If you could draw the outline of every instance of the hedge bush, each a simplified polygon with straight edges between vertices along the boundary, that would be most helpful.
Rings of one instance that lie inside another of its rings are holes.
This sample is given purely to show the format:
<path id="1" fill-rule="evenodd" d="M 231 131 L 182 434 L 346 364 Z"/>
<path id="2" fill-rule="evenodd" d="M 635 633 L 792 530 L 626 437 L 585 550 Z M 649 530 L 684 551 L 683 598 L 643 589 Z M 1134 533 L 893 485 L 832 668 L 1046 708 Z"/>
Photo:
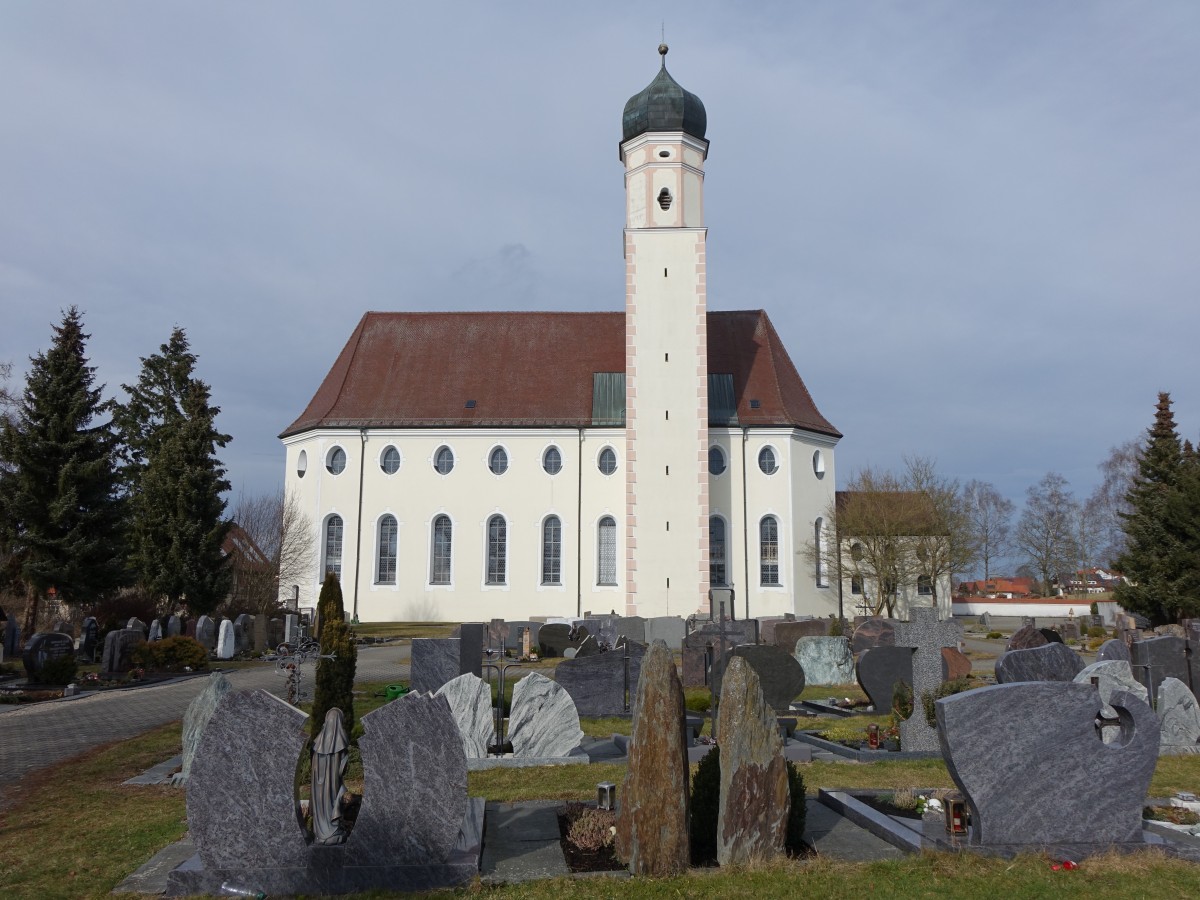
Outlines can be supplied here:
<path id="1" fill-rule="evenodd" d="M 55 659 L 47 660 L 34 680 L 37 683 L 51 685 L 65 685 L 71 683 L 77 674 L 78 664 L 74 656 L 65 656 Z"/>
<path id="2" fill-rule="evenodd" d="M 208 650 L 193 638 L 181 635 L 176 635 L 157 641 L 139 643 L 130 650 L 130 657 L 135 666 L 152 671 L 160 671 L 175 672 L 187 669 L 198 670 L 208 668 Z"/>

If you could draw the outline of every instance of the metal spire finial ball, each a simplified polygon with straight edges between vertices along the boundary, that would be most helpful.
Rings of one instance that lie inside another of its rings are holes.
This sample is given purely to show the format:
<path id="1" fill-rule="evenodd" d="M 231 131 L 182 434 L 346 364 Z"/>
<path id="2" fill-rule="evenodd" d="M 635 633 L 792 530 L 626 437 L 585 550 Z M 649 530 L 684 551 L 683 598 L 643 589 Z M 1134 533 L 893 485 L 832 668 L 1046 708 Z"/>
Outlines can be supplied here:
<path id="1" fill-rule="evenodd" d="M 661 43 L 658 47 L 658 51 L 660 55 L 664 57 L 667 55 L 669 48 L 665 43 Z"/>

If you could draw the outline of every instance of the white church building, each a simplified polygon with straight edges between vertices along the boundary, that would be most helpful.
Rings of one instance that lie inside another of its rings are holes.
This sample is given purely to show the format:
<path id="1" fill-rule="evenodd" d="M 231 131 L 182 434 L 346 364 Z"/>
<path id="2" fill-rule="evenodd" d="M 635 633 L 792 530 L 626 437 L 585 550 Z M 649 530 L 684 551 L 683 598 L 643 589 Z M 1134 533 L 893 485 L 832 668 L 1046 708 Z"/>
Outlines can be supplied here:
<path id="1" fill-rule="evenodd" d="M 653 81 L 625 104 L 621 150 L 626 195 L 624 312 L 366 312 L 307 407 L 280 436 L 286 448 L 286 487 L 313 522 L 317 552 L 311 578 L 298 586 L 301 606 L 313 606 L 326 570 L 340 577 L 347 610 L 361 621 L 475 621 L 616 611 L 629 616 L 689 615 L 708 610 L 710 589 L 732 588 L 737 615 L 829 615 L 838 611 L 837 579 L 806 561 L 805 546 L 823 538 L 823 516 L 835 497 L 834 448 L 842 435 L 818 410 L 765 311 L 708 311 L 703 193 L 707 148 L 705 107 L 669 75 L 664 64 Z"/>

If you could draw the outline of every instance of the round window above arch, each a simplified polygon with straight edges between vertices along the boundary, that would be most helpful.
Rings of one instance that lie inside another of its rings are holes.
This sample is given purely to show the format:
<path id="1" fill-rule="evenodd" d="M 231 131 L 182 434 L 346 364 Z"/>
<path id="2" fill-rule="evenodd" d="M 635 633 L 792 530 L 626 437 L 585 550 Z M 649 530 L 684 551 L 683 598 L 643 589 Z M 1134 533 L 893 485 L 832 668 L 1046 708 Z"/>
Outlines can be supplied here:
<path id="1" fill-rule="evenodd" d="M 439 474 L 446 475 L 453 470 L 455 462 L 453 451 L 446 445 L 439 447 L 434 456 L 433 463 L 435 469 Z"/>
<path id="2" fill-rule="evenodd" d="M 711 476 L 718 476 L 724 473 L 727 468 L 726 458 L 723 449 L 716 445 L 709 447 L 708 456 L 708 470 Z"/>
<path id="3" fill-rule="evenodd" d="M 554 445 L 545 450 L 542 461 L 544 471 L 548 474 L 555 475 L 559 473 L 562 469 L 562 457 L 560 449 Z"/>
<path id="4" fill-rule="evenodd" d="M 339 475 L 345 470 L 347 463 L 347 458 L 345 450 L 340 447 L 334 447 L 329 452 L 326 458 L 326 465 L 327 471 L 334 475 Z"/>
<path id="5" fill-rule="evenodd" d="M 494 475 L 501 475 L 505 473 L 509 466 L 508 454 L 504 448 L 500 446 L 496 446 L 492 450 L 489 455 L 488 463 L 489 469 Z"/>
<path id="6" fill-rule="evenodd" d="M 776 455 L 774 449 L 769 446 L 765 446 L 759 451 L 758 458 L 758 464 L 760 469 L 764 474 L 771 475 L 776 473 L 779 467 Z"/>
<path id="7" fill-rule="evenodd" d="M 598 467 L 602 474 L 607 476 L 611 475 L 616 471 L 617 465 L 617 459 L 615 451 L 610 447 L 604 447 L 598 457 Z"/>
<path id="8" fill-rule="evenodd" d="M 389 475 L 394 474 L 399 470 L 401 463 L 401 456 L 398 450 L 395 446 L 387 446 L 381 455 L 380 462 L 380 466 L 383 472 Z"/>
<path id="9" fill-rule="evenodd" d="M 822 450 L 818 449 L 814 451 L 812 459 L 814 474 L 819 479 L 823 479 L 826 470 Z"/>
<path id="10" fill-rule="evenodd" d="M 299 453 L 297 459 L 297 467 L 296 471 L 299 478 L 303 478 L 306 474 L 308 463 L 306 450 L 302 449 Z"/>

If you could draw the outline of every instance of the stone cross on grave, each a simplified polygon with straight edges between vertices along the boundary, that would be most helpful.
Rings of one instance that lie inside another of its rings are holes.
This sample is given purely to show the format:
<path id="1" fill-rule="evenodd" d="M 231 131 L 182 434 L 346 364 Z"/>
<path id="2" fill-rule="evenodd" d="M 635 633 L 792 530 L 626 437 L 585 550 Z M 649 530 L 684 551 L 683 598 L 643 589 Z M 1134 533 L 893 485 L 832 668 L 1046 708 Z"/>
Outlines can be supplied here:
<path id="1" fill-rule="evenodd" d="M 952 620 L 940 622 L 937 608 L 917 607 L 909 610 L 909 622 L 901 622 L 896 624 L 896 647 L 913 647 L 912 667 L 913 714 L 900 724 L 901 749 L 906 751 L 939 750 L 939 742 L 936 729 L 930 726 L 926 720 L 922 698 L 925 692 L 935 691 L 942 683 L 942 647 L 956 648 L 963 634 L 961 624 Z"/>

